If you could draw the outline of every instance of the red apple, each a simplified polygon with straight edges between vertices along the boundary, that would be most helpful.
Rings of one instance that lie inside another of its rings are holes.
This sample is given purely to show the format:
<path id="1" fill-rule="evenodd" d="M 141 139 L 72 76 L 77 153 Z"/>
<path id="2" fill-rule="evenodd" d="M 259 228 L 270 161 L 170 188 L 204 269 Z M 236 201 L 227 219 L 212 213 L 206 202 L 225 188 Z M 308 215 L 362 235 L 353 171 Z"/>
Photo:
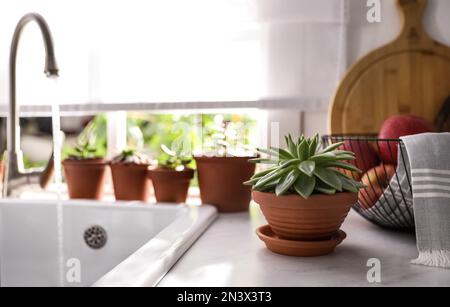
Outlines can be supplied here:
<path id="1" fill-rule="evenodd" d="M 435 132 L 435 127 L 430 123 L 424 119 L 416 116 L 408 115 L 399 115 L 391 117 L 384 122 L 380 130 L 379 137 L 381 139 L 390 139 L 395 140 L 400 138 L 400 137 L 418 134 L 430 132 Z M 381 160 L 387 164 L 397 164 L 398 152 L 398 143 L 396 142 L 380 141 L 379 143 Z"/>
<path id="2" fill-rule="evenodd" d="M 384 190 L 379 187 L 380 186 L 374 186 L 376 187 L 363 189 L 359 191 L 358 198 L 359 203 L 363 208 L 367 210 L 373 207 L 377 202 L 382 195 Z"/>
<path id="3" fill-rule="evenodd" d="M 379 164 L 379 160 L 378 156 L 372 146 L 367 141 L 354 139 L 356 140 L 345 140 L 343 146 L 339 149 L 343 150 L 355 152 L 356 160 L 352 161 L 345 161 L 357 167 L 364 173 Z M 361 180 L 361 175 L 355 172 L 345 171 L 347 170 L 342 170 L 345 174 L 357 180 Z"/>
<path id="4" fill-rule="evenodd" d="M 395 165 L 383 165 L 383 164 L 369 170 L 368 172 L 364 174 L 361 181 L 367 187 L 359 192 L 358 198 L 359 202 L 363 208 L 368 209 L 374 206 L 383 193 L 386 188 L 388 187 L 390 180 L 394 177 L 396 169 Z"/>

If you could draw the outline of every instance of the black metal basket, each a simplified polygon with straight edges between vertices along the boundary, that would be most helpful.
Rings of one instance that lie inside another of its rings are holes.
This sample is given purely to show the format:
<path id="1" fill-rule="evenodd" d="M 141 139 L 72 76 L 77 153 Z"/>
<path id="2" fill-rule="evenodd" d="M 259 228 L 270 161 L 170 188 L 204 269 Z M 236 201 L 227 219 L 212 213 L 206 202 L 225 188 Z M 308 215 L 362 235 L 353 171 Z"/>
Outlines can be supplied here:
<path id="1" fill-rule="evenodd" d="M 355 152 L 357 159 L 353 163 L 361 169 L 367 172 L 363 176 L 353 172 L 341 170 L 358 181 L 362 181 L 367 187 L 360 191 L 358 197 L 358 201 L 353 207 L 359 214 L 371 222 L 384 228 L 409 232 L 413 232 L 415 227 L 412 203 L 412 197 L 411 178 L 407 166 L 407 158 L 403 154 L 404 151 L 399 149 L 399 146 L 404 146 L 401 140 L 395 140 L 379 139 L 374 135 L 334 135 L 323 137 L 323 142 L 325 146 L 339 142 L 345 142 L 342 149 Z M 390 160 L 398 162 L 396 166 L 383 164 L 379 161 L 375 164 L 373 153 L 380 153 L 383 147 L 385 155 L 387 150 Z M 397 150 L 400 152 L 397 159 L 396 154 Z"/>

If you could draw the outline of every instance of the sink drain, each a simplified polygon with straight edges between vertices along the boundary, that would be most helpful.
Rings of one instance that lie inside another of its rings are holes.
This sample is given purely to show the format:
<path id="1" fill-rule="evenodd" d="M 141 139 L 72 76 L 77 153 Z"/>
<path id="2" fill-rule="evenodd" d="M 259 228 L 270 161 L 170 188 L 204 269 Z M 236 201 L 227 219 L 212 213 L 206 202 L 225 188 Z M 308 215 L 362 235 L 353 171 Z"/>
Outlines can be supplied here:
<path id="1" fill-rule="evenodd" d="M 107 241 L 107 234 L 106 230 L 102 227 L 98 225 L 94 225 L 96 226 L 92 226 L 85 230 L 84 234 L 84 238 L 85 242 L 90 248 L 95 249 L 100 249 L 104 247 L 106 245 Z"/>

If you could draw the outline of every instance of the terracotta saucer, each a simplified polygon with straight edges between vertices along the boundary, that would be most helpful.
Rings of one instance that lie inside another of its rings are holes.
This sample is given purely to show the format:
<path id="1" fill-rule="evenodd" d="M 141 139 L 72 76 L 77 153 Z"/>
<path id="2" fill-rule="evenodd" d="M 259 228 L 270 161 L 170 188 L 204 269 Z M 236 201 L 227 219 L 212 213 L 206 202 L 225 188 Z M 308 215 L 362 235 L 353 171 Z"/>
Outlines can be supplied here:
<path id="1" fill-rule="evenodd" d="M 313 257 L 326 255 L 332 253 L 335 249 L 347 236 L 344 231 L 340 230 L 338 232 L 332 239 L 323 241 L 297 241 L 281 239 L 276 235 L 274 234 L 269 225 L 258 228 L 256 232 L 258 236 L 266 245 L 268 249 L 275 253 L 291 256 L 302 257 Z"/>

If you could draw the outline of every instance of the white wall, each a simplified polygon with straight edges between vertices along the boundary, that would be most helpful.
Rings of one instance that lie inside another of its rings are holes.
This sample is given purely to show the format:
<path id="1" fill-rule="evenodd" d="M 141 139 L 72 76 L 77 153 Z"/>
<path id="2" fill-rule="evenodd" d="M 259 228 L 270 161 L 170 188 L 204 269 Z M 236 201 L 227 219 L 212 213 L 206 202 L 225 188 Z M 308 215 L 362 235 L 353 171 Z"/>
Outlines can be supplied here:
<path id="1" fill-rule="evenodd" d="M 397 0 L 381 0 L 382 8 L 382 22 L 371 24 L 367 22 L 366 17 L 367 8 L 365 0 L 349 0 L 350 8 L 350 23 L 348 28 L 347 45 L 347 59 L 349 66 L 370 51 L 387 43 L 394 39 L 400 30 L 401 23 L 400 14 L 396 4 Z M 425 26 L 431 36 L 441 42 L 450 45 L 450 0 L 428 0 L 428 7 L 424 19 Z M 322 111 L 306 112 L 303 125 L 305 134 L 310 135 L 316 132 L 323 133 L 327 131 L 327 111 Z"/>

